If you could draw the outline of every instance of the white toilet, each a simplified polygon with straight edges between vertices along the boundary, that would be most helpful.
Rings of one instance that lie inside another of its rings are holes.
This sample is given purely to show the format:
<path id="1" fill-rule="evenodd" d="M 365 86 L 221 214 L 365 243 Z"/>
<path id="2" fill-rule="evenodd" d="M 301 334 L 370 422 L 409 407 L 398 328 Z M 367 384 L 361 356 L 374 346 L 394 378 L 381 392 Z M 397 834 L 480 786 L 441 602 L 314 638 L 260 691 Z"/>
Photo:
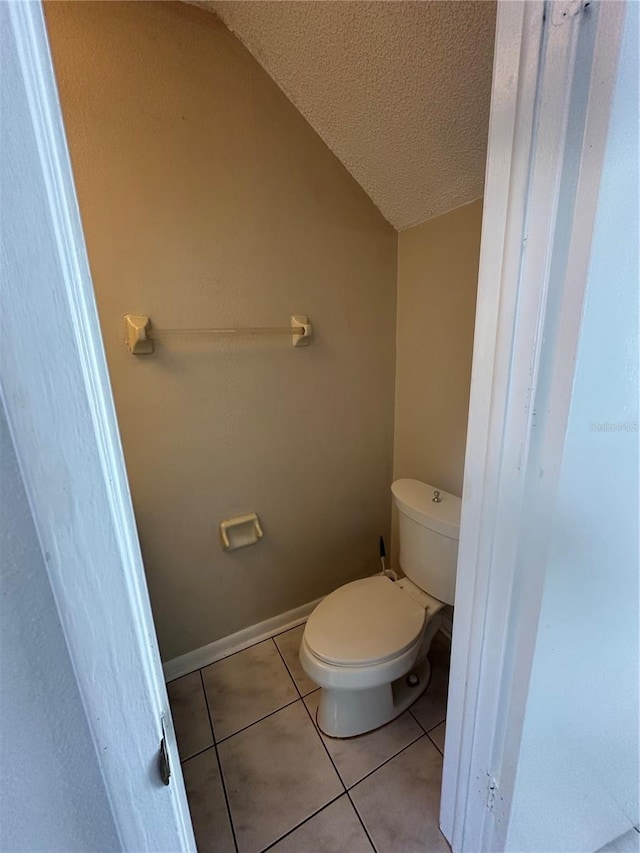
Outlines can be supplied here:
<path id="1" fill-rule="evenodd" d="M 328 595 L 316 608 L 307 621 L 300 649 L 300 660 L 309 677 L 322 688 L 317 715 L 318 727 L 327 735 L 340 738 L 355 736 L 379 727 L 402 713 L 429 686 L 430 666 L 427 656 L 433 637 L 442 624 L 442 609 L 454 601 L 461 502 L 459 498 L 416 480 L 402 479 L 392 483 L 392 492 L 399 515 L 399 565 L 406 576 L 395 582 L 381 574 L 346 584 Z"/>

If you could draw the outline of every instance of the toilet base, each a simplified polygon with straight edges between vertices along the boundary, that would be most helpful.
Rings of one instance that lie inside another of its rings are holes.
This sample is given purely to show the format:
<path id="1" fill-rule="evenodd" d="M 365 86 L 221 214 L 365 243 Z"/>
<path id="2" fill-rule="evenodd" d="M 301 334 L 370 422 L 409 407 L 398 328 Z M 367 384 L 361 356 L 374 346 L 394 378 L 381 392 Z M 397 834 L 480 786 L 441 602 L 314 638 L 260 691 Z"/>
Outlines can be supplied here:
<path id="1" fill-rule="evenodd" d="M 321 689 L 317 718 L 318 727 L 327 736 L 338 738 L 353 737 L 373 730 L 389 722 L 404 712 L 426 689 L 429 683 L 431 670 L 429 659 L 425 657 L 420 664 L 415 664 L 408 673 L 393 682 L 374 687 L 357 690 L 326 688 Z"/>

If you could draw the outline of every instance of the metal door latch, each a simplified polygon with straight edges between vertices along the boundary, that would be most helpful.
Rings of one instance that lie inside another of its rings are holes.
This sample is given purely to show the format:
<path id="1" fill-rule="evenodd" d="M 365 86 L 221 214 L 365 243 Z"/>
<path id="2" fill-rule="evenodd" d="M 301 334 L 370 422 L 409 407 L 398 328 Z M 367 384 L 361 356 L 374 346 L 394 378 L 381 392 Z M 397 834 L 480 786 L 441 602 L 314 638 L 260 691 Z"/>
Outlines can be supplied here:
<path id="1" fill-rule="evenodd" d="M 159 754 L 159 771 L 161 779 L 164 785 L 169 785 L 170 782 L 171 772 L 169 757 L 166 741 L 166 737 L 163 725 L 163 735 L 160 743 Z"/>

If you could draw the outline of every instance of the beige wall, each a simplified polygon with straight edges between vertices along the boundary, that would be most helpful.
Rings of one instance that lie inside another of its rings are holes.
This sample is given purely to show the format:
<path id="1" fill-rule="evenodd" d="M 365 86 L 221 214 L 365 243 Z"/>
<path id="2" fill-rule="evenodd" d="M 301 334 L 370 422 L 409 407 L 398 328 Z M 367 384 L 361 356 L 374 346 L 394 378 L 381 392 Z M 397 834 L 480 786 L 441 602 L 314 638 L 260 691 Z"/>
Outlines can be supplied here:
<path id="1" fill-rule="evenodd" d="M 178 3 L 47 3 L 46 12 L 104 338 L 162 654 L 166 660 L 313 599 L 349 580 L 377 570 L 377 536 L 388 533 L 392 466 L 397 235 L 350 176 L 239 42 L 211 14 Z M 287 324 L 290 313 L 309 313 L 316 333 L 312 347 L 297 350 L 276 340 L 162 344 L 152 357 L 131 357 L 123 347 L 123 314 L 148 313 L 157 327 Z M 260 514 L 266 535 L 259 545 L 225 555 L 218 545 L 217 524 L 222 518 L 254 510 Z"/>
<path id="2" fill-rule="evenodd" d="M 481 227 L 482 200 L 478 200 L 398 234 L 397 327 L 394 470 L 394 478 L 408 477 L 418 479 L 460 496 L 462 489 Z"/>

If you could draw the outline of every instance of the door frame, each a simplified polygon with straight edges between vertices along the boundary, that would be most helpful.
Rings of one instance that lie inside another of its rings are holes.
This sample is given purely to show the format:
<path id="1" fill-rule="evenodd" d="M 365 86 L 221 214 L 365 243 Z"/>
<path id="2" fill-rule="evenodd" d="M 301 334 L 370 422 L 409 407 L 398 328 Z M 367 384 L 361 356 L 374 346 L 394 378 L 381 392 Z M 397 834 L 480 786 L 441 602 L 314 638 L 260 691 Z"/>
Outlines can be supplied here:
<path id="1" fill-rule="evenodd" d="M 17 79 L 4 81 L 12 115 L 11 128 L 25 141 L 13 163 L 3 164 L 3 180 L 19 184 L 29 210 L 28 220 L 2 209 L 3 282 L 1 394 L 48 574 L 122 849 L 134 851 L 197 851 L 192 828 L 152 616 L 67 146 L 41 3 L 29 2 L 2 3 L 2 48 L 17 58 Z M 159 748 L 164 735 L 173 775 L 165 787 L 159 773 Z"/>
<path id="2" fill-rule="evenodd" d="M 542 599 L 547 550 L 570 405 L 592 239 L 625 7 L 624 3 L 591 3 L 580 0 L 531 0 L 527 2 L 499 2 L 498 13 L 466 455 L 441 804 L 441 828 L 455 851 L 504 850 Z"/>
<path id="3" fill-rule="evenodd" d="M 540 607 L 545 546 L 540 532 L 548 527 L 569 404 L 589 253 L 623 13 L 622 4 L 591 4 L 576 0 L 499 2 L 479 283 L 440 825 L 455 851 L 503 849 Z M 37 139 L 38 162 L 20 164 L 25 188 L 35 173 L 47 189 L 39 214 L 52 258 L 45 285 L 29 268 L 11 270 L 4 282 L 2 395 L 32 512 L 123 850 L 196 850 L 152 617 L 43 14 L 39 3 L 4 4 L 20 60 L 30 125 L 23 130 Z M 571 175 L 561 155 L 571 134 L 566 121 L 569 109 L 584 125 L 578 169 Z M 587 14 L 597 19 L 593 43 L 587 51 L 591 71 L 584 80 L 585 51 L 576 53 L 576 32 Z M 156 779 L 157 751 L 164 727 L 174 774 L 167 788 Z M 562 276 L 556 264 L 560 248 L 565 252 Z M 531 475 L 542 468 L 552 473 L 542 479 Z"/>

